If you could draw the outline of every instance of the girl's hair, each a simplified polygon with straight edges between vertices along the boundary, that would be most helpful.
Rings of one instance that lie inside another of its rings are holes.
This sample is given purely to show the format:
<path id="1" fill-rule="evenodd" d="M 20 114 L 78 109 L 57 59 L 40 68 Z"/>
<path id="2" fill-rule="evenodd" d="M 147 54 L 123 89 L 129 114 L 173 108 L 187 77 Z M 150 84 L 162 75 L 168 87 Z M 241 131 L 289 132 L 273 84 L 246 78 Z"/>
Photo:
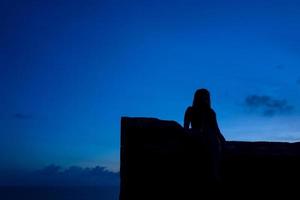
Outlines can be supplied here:
<path id="1" fill-rule="evenodd" d="M 194 96 L 193 105 L 193 107 L 204 107 L 208 106 L 209 108 L 211 107 L 211 103 L 210 94 L 208 90 L 206 89 L 199 89 L 195 92 Z"/>

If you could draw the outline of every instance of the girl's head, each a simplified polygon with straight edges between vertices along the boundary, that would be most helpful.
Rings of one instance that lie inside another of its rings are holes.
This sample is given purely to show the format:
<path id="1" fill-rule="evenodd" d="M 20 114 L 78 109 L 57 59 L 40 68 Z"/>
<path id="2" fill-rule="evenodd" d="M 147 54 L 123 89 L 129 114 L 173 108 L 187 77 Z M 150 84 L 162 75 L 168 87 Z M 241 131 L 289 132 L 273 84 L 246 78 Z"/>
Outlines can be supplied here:
<path id="1" fill-rule="evenodd" d="M 195 92 L 194 96 L 193 105 L 193 107 L 209 107 L 209 108 L 211 107 L 211 103 L 210 94 L 208 90 L 206 89 L 199 89 Z"/>

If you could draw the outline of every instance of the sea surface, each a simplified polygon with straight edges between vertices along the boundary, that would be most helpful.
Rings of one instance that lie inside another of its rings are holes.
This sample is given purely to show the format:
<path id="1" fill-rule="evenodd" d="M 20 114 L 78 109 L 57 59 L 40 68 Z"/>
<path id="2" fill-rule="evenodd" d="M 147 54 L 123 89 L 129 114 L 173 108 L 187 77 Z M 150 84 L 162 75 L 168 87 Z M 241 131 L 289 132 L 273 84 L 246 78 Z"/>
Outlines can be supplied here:
<path id="1" fill-rule="evenodd" d="M 118 200 L 119 196 L 119 186 L 104 186 L 99 187 L 95 186 L 91 187 L 87 186 L 87 187 L 78 186 L 74 187 L 64 187 L 66 186 L 56 187 L 39 186 L 35 187 L 29 186 L 24 187 L 16 186 L 10 186 L 6 187 L 0 187 L 0 200 Z"/>

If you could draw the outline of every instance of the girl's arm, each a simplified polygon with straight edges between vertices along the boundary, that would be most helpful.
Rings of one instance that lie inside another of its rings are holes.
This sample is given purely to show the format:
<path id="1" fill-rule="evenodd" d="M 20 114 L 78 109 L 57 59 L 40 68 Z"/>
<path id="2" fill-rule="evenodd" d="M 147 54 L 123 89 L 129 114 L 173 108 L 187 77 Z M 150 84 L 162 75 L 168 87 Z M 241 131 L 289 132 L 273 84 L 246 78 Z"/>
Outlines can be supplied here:
<path id="1" fill-rule="evenodd" d="M 185 110 L 184 121 L 184 128 L 188 130 L 191 122 L 191 107 L 188 107 L 186 111 Z"/>
<path id="2" fill-rule="evenodd" d="M 214 120 L 214 124 L 217 138 L 222 145 L 225 144 L 226 140 L 225 138 L 222 134 L 219 128 L 217 120 L 216 114 L 217 113 L 213 112 Z"/>

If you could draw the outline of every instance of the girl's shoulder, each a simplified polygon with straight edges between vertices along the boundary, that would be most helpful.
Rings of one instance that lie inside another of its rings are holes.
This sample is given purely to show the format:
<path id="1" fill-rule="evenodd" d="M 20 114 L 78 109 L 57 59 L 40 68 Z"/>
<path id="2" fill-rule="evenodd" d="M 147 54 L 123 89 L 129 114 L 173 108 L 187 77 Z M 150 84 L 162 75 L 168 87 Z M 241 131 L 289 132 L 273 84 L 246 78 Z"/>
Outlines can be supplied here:
<path id="1" fill-rule="evenodd" d="M 215 111 L 211 108 L 210 107 L 210 112 L 215 115 L 216 115 Z"/>
<path id="2" fill-rule="evenodd" d="M 211 108 L 210 109 L 210 113 L 212 116 L 216 116 L 216 115 L 215 111 Z"/>
<path id="3" fill-rule="evenodd" d="M 192 111 L 193 109 L 193 107 L 192 106 L 188 106 L 186 110 L 187 111 Z"/>

